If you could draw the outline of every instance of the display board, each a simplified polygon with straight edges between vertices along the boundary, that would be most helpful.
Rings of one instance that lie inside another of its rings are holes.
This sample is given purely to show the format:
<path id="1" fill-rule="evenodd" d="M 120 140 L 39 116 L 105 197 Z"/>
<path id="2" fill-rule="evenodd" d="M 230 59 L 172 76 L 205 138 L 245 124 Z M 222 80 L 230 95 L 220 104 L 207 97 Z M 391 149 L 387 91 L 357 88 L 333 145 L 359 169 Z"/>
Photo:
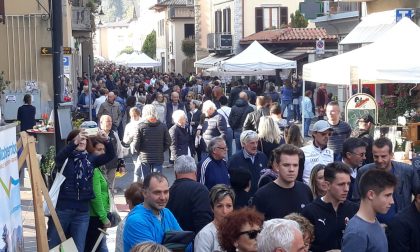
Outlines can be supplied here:
<path id="1" fill-rule="evenodd" d="M 60 132 L 60 136 L 62 140 L 67 138 L 68 134 L 72 131 L 73 127 L 72 123 L 71 110 L 71 106 L 63 105 L 62 106 L 63 102 L 58 108 L 57 110 L 59 122 Z"/>
<path id="2" fill-rule="evenodd" d="M 0 210 L 0 251 L 23 251 L 23 232 L 21 211 L 20 188 L 19 172 L 18 165 L 16 141 L 16 127 L 14 124 L 5 126 L 0 129 L 0 150 L 0 199 L 2 199 Z"/>
<path id="3" fill-rule="evenodd" d="M 347 100 L 345 112 L 345 118 L 346 122 L 350 125 L 353 130 L 358 127 L 357 123 L 359 118 L 367 114 L 371 115 L 374 119 L 377 124 L 378 112 L 378 107 L 375 99 L 371 96 L 363 93 L 359 93 L 352 96 Z"/>

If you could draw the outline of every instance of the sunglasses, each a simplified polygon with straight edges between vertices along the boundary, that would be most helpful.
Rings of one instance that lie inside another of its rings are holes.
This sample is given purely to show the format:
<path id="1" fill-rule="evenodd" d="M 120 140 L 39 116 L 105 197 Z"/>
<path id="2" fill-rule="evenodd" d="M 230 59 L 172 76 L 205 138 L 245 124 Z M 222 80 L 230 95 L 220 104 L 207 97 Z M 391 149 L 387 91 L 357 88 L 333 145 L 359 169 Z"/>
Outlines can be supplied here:
<path id="1" fill-rule="evenodd" d="M 257 235 L 263 230 L 251 230 L 247 231 L 244 231 L 239 233 L 239 235 L 247 234 L 250 240 L 251 239 L 256 239 Z"/>

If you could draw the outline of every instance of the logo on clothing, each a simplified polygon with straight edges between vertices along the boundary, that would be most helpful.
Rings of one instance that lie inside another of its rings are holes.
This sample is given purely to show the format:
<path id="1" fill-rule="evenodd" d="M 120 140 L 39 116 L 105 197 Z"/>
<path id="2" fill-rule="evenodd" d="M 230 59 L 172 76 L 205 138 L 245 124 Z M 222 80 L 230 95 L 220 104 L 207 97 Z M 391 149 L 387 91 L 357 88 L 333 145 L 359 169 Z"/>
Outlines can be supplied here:
<path id="1" fill-rule="evenodd" d="M 318 219 L 318 221 L 324 224 L 325 227 L 326 223 L 325 225 L 326 218 L 323 219 Z"/>

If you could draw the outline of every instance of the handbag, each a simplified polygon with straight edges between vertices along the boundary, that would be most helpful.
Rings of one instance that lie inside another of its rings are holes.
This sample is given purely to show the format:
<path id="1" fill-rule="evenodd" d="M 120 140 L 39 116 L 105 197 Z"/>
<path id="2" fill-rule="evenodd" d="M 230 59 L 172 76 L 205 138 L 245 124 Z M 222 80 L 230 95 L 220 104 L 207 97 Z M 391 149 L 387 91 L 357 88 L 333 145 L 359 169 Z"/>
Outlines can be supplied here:
<path id="1" fill-rule="evenodd" d="M 182 250 L 186 248 L 193 240 L 195 236 L 195 233 L 191 231 L 169 231 L 165 232 L 164 237 L 162 243 L 165 247 L 171 250 Z"/>
<path id="2" fill-rule="evenodd" d="M 107 215 L 108 220 L 111 222 L 111 228 L 114 227 L 118 226 L 121 221 L 121 218 L 115 205 L 113 197 L 109 189 L 109 195 L 110 211 Z"/>
<path id="3" fill-rule="evenodd" d="M 49 191 L 49 195 L 51 199 L 52 203 L 55 209 L 56 206 L 59 194 L 61 185 L 62 185 L 66 178 L 63 174 L 64 169 L 67 163 L 68 159 L 67 158 L 61 168 L 61 170 L 57 173 L 53 183 Z M 44 200 L 43 204 L 44 216 L 48 216 L 47 217 L 51 216 L 51 213 L 46 201 Z"/>

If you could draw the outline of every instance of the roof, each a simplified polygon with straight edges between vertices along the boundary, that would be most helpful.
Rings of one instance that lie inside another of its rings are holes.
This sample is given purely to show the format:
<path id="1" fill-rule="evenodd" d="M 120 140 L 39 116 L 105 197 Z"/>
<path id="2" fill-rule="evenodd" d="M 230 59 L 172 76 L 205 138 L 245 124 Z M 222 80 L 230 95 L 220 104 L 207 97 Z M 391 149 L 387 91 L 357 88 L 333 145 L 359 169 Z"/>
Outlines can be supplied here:
<path id="1" fill-rule="evenodd" d="M 104 28 L 122 27 L 128 27 L 129 25 L 127 21 L 121 20 L 119 21 L 108 23 L 104 23 L 104 24 L 99 26 L 99 27 Z"/>
<path id="2" fill-rule="evenodd" d="M 215 66 L 222 61 L 227 59 L 233 56 L 234 55 L 224 55 L 210 54 L 210 55 L 206 57 L 195 62 L 194 63 L 194 67 L 201 68 L 209 68 Z"/>
<path id="3" fill-rule="evenodd" d="M 308 53 L 308 51 L 310 51 L 314 50 L 314 47 L 296 47 L 291 49 L 279 52 L 271 52 L 274 54 L 282 58 L 292 60 L 299 60 L 305 57 Z"/>
<path id="4" fill-rule="evenodd" d="M 339 43 L 341 44 L 360 44 L 371 43 L 375 41 L 390 29 L 396 24 L 395 19 L 395 10 L 386 11 L 382 12 L 374 13 L 364 17 L 362 21 Z"/>
<path id="5" fill-rule="evenodd" d="M 322 28 L 286 28 L 282 29 L 270 30 L 263 31 L 256 33 L 244 38 L 239 42 L 242 44 L 248 44 L 255 40 L 261 43 L 284 43 L 294 41 L 315 41 L 321 39 L 333 41 L 337 41 L 337 36 L 327 34 L 326 30 Z"/>

